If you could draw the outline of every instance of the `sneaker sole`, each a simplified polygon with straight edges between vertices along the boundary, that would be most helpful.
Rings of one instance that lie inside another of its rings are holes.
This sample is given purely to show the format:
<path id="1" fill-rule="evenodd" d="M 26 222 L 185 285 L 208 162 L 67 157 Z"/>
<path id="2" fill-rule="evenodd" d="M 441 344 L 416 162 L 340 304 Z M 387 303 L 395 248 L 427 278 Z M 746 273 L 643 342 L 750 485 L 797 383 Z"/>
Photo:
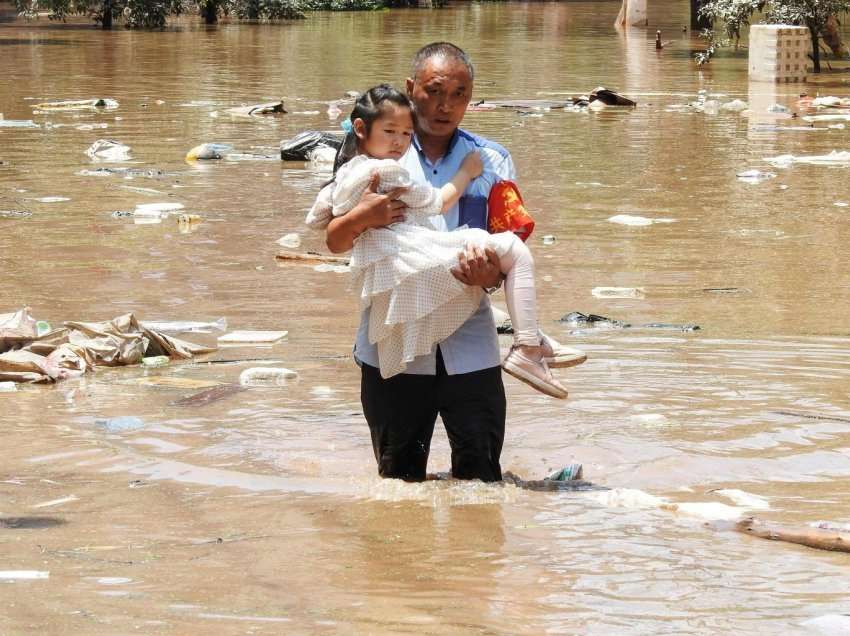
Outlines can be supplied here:
<path id="1" fill-rule="evenodd" d="M 555 387 L 541 381 L 537 377 L 527 375 L 519 368 L 508 362 L 504 362 L 502 367 L 505 372 L 524 383 L 541 392 L 551 397 L 558 399 L 566 399 L 568 395 L 567 390 L 560 391 Z"/>
<path id="2" fill-rule="evenodd" d="M 587 361 L 587 355 L 583 353 L 577 354 L 565 354 L 559 355 L 549 358 L 545 358 L 547 365 L 551 368 L 566 368 L 579 365 Z"/>

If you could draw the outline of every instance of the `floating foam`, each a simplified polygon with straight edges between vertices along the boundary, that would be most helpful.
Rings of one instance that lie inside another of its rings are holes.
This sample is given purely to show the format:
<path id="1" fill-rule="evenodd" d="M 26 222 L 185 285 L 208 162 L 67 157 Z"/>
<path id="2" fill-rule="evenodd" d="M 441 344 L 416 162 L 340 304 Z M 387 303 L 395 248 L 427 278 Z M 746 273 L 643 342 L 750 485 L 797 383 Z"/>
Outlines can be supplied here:
<path id="1" fill-rule="evenodd" d="M 738 489 L 721 489 L 713 492 L 729 499 L 737 505 L 753 509 L 762 510 L 770 509 L 770 505 L 767 499 Z"/>

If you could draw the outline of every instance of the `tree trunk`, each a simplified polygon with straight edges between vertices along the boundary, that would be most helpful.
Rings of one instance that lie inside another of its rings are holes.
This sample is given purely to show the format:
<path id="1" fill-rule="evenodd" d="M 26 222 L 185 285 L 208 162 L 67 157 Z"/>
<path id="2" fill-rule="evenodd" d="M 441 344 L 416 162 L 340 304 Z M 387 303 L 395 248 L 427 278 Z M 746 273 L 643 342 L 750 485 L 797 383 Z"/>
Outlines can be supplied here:
<path id="1" fill-rule="evenodd" d="M 699 14 L 699 9 L 704 5 L 704 0 L 690 0 L 690 26 L 692 30 L 702 30 L 711 28 L 712 24 L 711 20 L 706 17 Z"/>
<path id="2" fill-rule="evenodd" d="M 205 23 L 209 25 L 217 23 L 217 3 L 213 0 L 208 0 L 201 5 L 201 13 L 204 19 Z"/>
<path id="3" fill-rule="evenodd" d="M 111 29 L 113 24 L 112 5 L 112 0 L 103 0 L 101 22 L 102 20 L 102 29 L 106 30 Z"/>
<path id="4" fill-rule="evenodd" d="M 823 40 L 832 51 L 836 58 L 841 59 L 847 59 L 850 55 L 850 51 L 842 39 L 839 27 L 838 21 L 835 15 L 830 15 L 827 19 L 826 23 L 824 27 Z"/>
<path id="5" fill-rule="evenodd" d="M 808 26 L 810 33 L 812 45 L 812 51 L 813 69 L 814 73 L 821 73 L 820 61 L 819 40 L 819 30 L 817 26 L 809 22 Z"/>

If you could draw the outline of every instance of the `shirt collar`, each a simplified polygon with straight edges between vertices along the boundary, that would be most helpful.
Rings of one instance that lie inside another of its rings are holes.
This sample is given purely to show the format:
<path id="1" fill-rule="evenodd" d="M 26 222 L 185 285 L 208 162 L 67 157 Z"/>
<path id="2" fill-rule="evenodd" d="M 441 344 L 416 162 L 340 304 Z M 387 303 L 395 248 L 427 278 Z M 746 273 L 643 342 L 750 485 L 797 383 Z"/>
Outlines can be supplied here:
<path id="1" fill-rule="evenodd" d="M 460 137 L 460 129 L 456 128 L 449 142 L 446 152 L 441 159 L 444 159 L 449 156 L 452 152 Z M 424 158 L 425 154 L 417 135 L 414 134 L 412 143 L 414 147 L 420 155 L 420 156 Z"/>

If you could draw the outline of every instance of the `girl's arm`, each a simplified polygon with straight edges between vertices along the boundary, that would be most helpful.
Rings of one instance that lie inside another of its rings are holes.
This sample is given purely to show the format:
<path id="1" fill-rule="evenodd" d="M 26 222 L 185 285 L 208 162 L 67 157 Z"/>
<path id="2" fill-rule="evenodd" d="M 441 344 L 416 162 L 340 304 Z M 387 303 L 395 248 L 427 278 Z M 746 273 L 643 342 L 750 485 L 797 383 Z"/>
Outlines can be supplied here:
<path id="1" fill-rule="evenodd" d="M 441 212 L 445 213 L 457 202 L 471 182 L 483 173 L 483 164 L 480 155 L 477 151 L 471 151 L 464 159 L 458 171 L 450 182 L 440 188 L 443 201 Z"/>

